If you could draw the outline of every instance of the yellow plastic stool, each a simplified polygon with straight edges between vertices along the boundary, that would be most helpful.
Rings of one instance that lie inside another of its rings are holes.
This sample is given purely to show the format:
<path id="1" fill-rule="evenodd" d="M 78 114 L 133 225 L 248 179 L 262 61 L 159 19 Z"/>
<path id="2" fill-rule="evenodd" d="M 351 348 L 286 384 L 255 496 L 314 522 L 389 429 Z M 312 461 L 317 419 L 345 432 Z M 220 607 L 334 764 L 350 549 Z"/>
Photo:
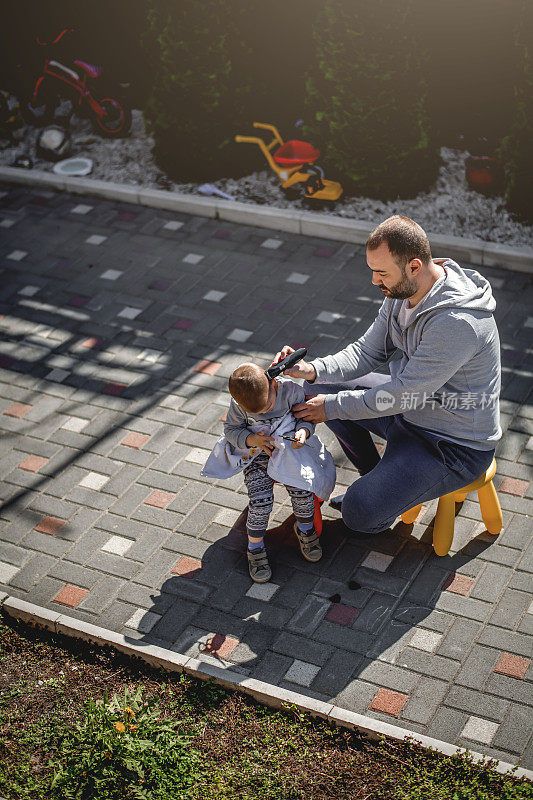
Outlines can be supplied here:
<path id="1" fill-rule="evenodd" d="M 492 481 L 496 471 L 496 462 L 494 458 L 488 469 L 476 480 L 463 488 L 440 497 L 434 522 L 433 533 L 433 546 L 437 555 L 444 556 L 449 552 L 453 540 L 455 516 L 455 502 L 463 502 L 469 493 L 477 490 L 482 518 L 488 532 L 495 536 L 500 533 L 503 523 L 501 507 Z M 420 504 L 401 515 L 402 521 L 407 524 L 414 523 L 423 505 Z"/>

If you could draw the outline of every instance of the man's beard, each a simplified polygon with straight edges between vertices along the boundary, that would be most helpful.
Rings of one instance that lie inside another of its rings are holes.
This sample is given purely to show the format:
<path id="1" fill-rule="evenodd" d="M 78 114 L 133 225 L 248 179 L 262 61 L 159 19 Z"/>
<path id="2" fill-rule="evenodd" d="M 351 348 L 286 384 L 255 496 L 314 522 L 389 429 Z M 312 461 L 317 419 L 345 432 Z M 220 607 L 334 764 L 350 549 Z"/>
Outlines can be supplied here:
<path id="1" fill-rule="evenodd" d="M 387 296 L 393 299 L 407 299 L 413 296 L 417 290 L 415 283 L 404 274 L 398 283 L 389 289 L 387 289 Z"/>

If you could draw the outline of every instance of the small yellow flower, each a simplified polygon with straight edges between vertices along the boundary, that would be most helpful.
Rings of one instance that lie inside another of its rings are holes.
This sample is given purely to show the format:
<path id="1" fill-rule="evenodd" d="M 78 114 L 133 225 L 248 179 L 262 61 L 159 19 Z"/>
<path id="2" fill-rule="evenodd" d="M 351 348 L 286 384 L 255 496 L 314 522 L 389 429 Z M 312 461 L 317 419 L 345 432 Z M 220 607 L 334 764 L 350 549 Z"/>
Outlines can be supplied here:
<path id="1" fill-rule="evenodd" d="M 124 723 L 118 721 L 114 723 L 114 726 L 117 731 L 122 733 L 123 732 L 125 731 L 125 727 Z"/>
<path id="2" fill-rule="evenodd" d="M 135 716 L 135 712 L 130 708 L 132 707 L 126 707 L 124 712 L 126 715 L 130 715 L 131 717 Z"/>
<path id="3" fill-rule="evenodd" d="M 138 728 L 138 726 L 136 725 L 130 725 L 128 726 L 130 731 L 136 731 Z"/>

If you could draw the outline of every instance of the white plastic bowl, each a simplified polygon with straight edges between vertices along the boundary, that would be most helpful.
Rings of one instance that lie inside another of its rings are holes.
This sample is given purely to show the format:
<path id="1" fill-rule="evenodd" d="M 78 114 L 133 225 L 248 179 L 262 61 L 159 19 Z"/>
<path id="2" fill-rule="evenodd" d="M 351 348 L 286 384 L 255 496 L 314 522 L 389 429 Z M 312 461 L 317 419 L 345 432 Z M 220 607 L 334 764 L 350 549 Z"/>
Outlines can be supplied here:
<path id="1" fill-rule="evenodd" d="M 81 157 L 72 157 L 58 162 L 53 167 L 53 171 L 57 174 L 64 176 L 83 176 L 87 175 L 92 171 L 93 165 L 92 159 Z"/>

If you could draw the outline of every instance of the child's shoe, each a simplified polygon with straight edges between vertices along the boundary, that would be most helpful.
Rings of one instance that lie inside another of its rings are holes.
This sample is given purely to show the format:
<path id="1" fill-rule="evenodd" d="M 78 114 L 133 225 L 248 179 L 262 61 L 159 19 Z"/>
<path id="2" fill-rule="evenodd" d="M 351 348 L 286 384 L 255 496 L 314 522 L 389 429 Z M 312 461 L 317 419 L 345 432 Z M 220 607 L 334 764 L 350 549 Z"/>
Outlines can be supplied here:
<path id="1" fill-rule="evenodd" d="M 294 531 L 298 539 L 302 554 L 305 559 L 311 562 L 316 562 L 320 560 L 323 554 L 316 529 L 313 527 L 309 532 L 304 532 L 299 529 L 296 521 L 294 524 Z"/>
<path id="2" fill-rule="evenodd" d="M 253 550 L 247 549 L 248 563 L 250 576 L 254 582 L 261 583 L 268 582 L 272 576 L 265 547 L 263 546 L 262 548 Z"/>

